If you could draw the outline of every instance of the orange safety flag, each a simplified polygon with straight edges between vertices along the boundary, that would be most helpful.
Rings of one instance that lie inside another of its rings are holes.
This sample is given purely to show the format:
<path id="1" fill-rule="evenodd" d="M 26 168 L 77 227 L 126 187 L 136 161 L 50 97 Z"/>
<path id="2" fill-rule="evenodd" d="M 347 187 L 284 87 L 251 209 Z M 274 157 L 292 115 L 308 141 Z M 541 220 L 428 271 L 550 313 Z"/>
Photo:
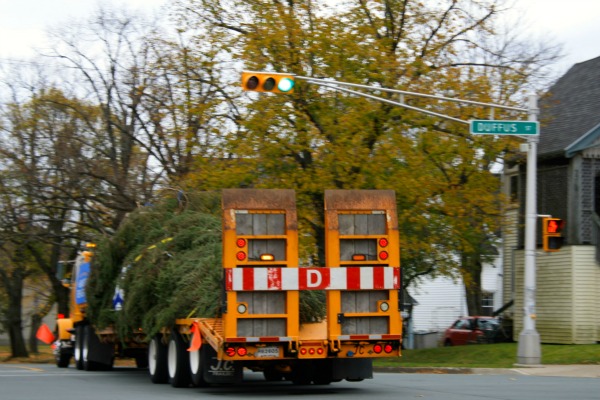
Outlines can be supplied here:
<path id="1" fill-rule="evenodd" d="M 191 329 L 192 337 L 191 341 L 190 346 L 187 351 L 189 352 L 193 352 L 197 351 L 201 348 L 202 344 L 202 340 L 198 322 L 194 322 L 192 325 Z"/>
<path id="2" fill-rule="evenodd" d="M 47 344 L 52 344 L 50 343 L 54 342 L 55 338 L 49 327 L 45 324 L 42 324 L 39 328 L 36 333 L 36 338 L 43 342 Z"/>

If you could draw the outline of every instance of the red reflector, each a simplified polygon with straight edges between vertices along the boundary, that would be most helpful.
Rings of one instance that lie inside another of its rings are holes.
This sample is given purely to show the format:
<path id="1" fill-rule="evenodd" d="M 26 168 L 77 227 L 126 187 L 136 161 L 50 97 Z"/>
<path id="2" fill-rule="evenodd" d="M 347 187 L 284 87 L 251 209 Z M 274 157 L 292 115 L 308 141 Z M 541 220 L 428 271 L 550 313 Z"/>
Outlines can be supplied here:
<path id="1" fill-rule="evenodd" d="M 390 344 L 386 344 L 384 348 L 385 353 L 389 353 L 388 354 L 392 352 L 393 350 L 393 346 Z"/>
<path id="2" fill-rule="evenodd" d="M 238 261 L 242 261 L 246 259 L 246 255 L 243 251 L 239 251 L 238 253 L 237 251 L 236 257 Z"/>
<path id="3" fill-rule="evenodd" d="M 246 240 L 242 238 L 238 238 L 236 243 L 237 245 L 237 247 L 241 248 L 246 246 Z"/>
<path id="4" fill-rule="evenodd" d="M 57 319 L 64 319 L 65 317 L 65 315 L 61 313 L 60 313 L 58 314 L 57 315 Z"/>
<path id="5" fill-rule="evenodd" d="M 235 348 L 233 347 L 227 347 L 225 351 L 225 352 L 227 355 L 227 356 L 231 357 L 235 356 Z"/>
<path id="6" fill-rule="evenodd" d="M 381 353 L 383 349 L 382 345 L 378 344 L 377 344 L 373 346 L 373 350 L 376 354 L 380 354 Z"/>
<path id="7" fill-rule="evenodd" d="M 389 255 L 387 251 L 381 251 L 379 254 L 379 259 L 383 260 L 387 260 Z"/>
<path id="8" fill-rule="evenodd" d="M 240 356 L 245 356 L 247 353 L 247 349 L 243 347 L 239 347 L 237 350 L 237 354 Z"/>
<path id="9" fill-rule="evenodd" d="M 387 239 L 386 238 L 383 238 L 379 239 L 379 246 L 381 247 L 385 247 L 389 244 Z"/>

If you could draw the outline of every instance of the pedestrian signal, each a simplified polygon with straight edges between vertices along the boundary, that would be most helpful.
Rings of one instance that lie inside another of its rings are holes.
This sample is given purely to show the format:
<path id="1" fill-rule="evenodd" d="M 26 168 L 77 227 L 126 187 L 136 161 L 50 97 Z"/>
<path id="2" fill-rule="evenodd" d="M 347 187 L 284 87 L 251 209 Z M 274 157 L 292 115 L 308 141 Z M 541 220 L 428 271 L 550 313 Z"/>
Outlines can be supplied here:
<path id="1" fill-rule="evenodd" d="M 543 250 L 547 252 L 556 252 L 560 250 L 563 244 L 564 239 L 562 234 L 565 224 L 563 220 L 559 218 L 543 218 L 542 222 L 543 224 Z"/>

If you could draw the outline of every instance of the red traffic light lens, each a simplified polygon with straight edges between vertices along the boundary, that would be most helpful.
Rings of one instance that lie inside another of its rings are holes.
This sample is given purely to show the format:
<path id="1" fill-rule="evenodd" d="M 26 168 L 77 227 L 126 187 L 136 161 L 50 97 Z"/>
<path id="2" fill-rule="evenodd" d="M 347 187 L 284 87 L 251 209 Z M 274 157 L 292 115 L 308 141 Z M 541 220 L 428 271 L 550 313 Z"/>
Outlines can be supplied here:
<path id="1" fill-rule="evenodd" d="M 257 76 L 252 76 L 247 80 L 246 85 L 246 87 L 251 90 L 253 90 L 257 88 L 259 83 L 259 80 Z"/>

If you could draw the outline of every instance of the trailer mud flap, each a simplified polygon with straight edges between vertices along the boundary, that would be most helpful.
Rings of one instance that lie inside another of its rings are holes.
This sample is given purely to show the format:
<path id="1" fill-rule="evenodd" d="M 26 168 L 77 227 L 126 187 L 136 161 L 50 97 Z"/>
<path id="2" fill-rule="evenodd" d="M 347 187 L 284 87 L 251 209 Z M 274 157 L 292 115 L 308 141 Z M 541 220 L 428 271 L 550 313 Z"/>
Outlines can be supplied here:
<path id="1" fill-rule="evenodd" d="M 205 382 L 211 384 L 236 384 L 241 383 L 243 376 L 243 368 L 241 363 L 232 361 L 218 360 L 216 351 L 212 347 L 205 345 L 200 349 L 202 363 L 203 377 Z"/>

